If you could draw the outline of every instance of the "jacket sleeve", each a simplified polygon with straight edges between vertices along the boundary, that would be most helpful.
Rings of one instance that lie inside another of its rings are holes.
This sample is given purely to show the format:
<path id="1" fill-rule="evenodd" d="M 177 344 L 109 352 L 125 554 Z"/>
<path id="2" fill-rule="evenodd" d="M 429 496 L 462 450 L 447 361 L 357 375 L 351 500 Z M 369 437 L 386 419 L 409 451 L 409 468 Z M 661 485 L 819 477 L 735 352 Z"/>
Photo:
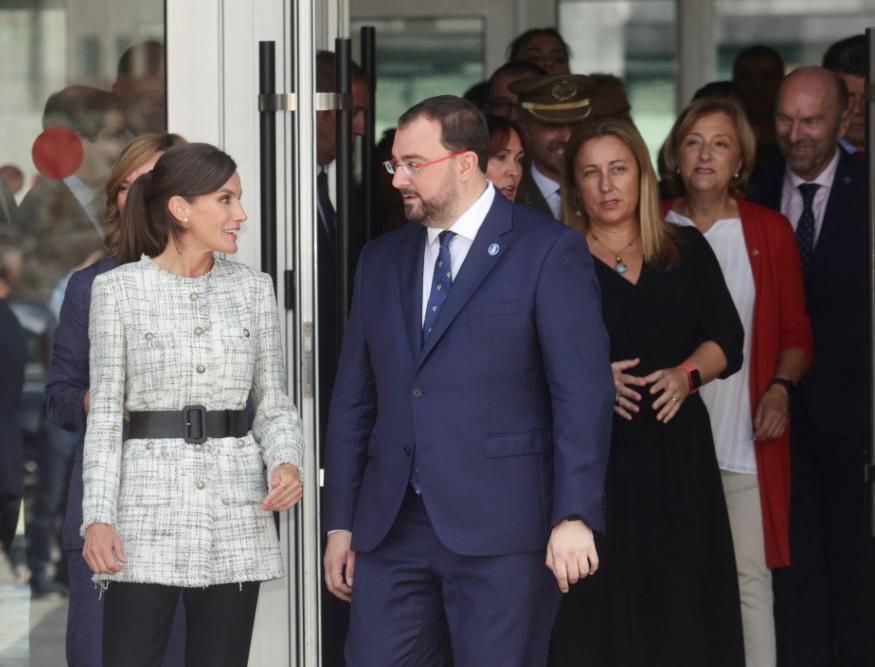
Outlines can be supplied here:
<path id="1" fill-rule="evenodd" d="M 89 388 L 88 341 L 88 322 L 89 300 L 86 293 L 90 288 L 86 277 L 77 271 L 71 278 L 68 284 L 60 313 L 59 324 L 55 332 L 49 377 L 46 385 L 47 413 L 50 420 L 58 426 L 68 431 L 83 433 L 85 428 L 84 398 Z"/>
<path id="2" fill-rule="evenodd" d="M 604 531 L 603 496 L 610 444 L 614 391 L 610 360 L 609 338 L 602 318 L 600 290 L 592 259 L 583 236 L 569 229 L 563 231 L 545 259 L 537 285 L 535 317 L 544 369 L 550 391 L 553 419 L 554 482 L 552 520 L 553 526 L 572 515 L 580 516 L 590 529 Z"/>
<path id="3" fill-rule="evenodd" d="M 83 474 L 84 493 L 83 498 L 83 523 L 80 531 L 83 536 L 87 527 L 93 523 L 115 524 L 116 518 L 123 440 L 123 421 L 126 375 L 126 338 L 120 311 L 119 294 L 109 275 L 99 277 L 94 281 L 89 322 L 90 357 L 90 383 L 92 394 L 84 443 Z"/>
<path id="4" fill-rule="evenodd" d="M 267 478 L 269 487 L 271 474 L 278 465 L 285 463 L 293 464 L 302 472 L 304 451 L 302 427 L 295 407 L 287 393 L 278 313 L 272 284 L 267 274 L 259 274 L 255 302 L 256 313 L 255 322 L 255 358 L 252 396 L 255 412 L 252 429 L 254 437 L 267 468 Z"/>

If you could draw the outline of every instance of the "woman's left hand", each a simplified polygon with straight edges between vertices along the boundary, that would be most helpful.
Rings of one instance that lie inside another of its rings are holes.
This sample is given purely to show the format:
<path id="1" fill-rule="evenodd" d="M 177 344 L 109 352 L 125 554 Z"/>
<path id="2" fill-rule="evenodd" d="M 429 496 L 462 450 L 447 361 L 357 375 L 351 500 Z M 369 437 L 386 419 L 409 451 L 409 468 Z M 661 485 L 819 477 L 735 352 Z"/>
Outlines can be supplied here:
<path id="1" fill-rule="evenodd" d="M 267 512 L 278 512 L 288 510 L 301 500 L 303 493 L 303 489 L 298 468 L 291 464 L 285 463 L 276 467 L 271 476 L 271 489 L 262 502 L 261 508 Z"/>
<path id="2" fill-rule="evenodd" d="M 654 401 L 652 406 L 657 412 L 657 420 L 667 424 L 676 414 L 689 393 L 689 382 L 686 371 L 679 367 L 656 370 L 643 378 L 647 383 L 652 385 L 650 389 L 650 395 L 659 395 Z"/>
<path id="3" fill-rule="evenodd" d="M 786 389 L 782 386 L 774 384 L 765 392 L 758 405 L 754 419 L 754 441 L 761 441 L 770 440 L 782 436 L 788 423 L 789 403 L 789 396 Z"/>

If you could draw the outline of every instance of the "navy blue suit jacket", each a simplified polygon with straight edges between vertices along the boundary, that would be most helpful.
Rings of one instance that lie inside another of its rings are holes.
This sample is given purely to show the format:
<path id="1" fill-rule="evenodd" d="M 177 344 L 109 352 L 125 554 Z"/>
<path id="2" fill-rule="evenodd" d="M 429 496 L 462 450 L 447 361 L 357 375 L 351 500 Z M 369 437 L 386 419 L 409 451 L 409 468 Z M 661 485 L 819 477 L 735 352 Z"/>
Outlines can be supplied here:
<path id="1" fill-rule="evenodd" d="M 369 552 L 383 541 L 394 521 L 407 489 L 414 447 L 424 501 L 435 532 L 448 549 L 462 555 L 493 556 L 544 549 L 552 526 L 574 514 L 596 530 L 603 530 L 603 488 L 609 449 L 614 391 L 609 362 L 609 340 L 601 316 L 599 287 L 585 239 L 579 234 L 498 194 L 453 284 L 430 337 L 421 344 L 422 270 L 426 230 L 413 222 L 367 245 L 359 258 L 350 320 L 344 339 L 332 402 L 327 444 L 325 529 L 351 529 L 353 550 Z"/>
<path id="2" fill-rule="evenodd" d="M 46 387 L 47 411 L 50 421 L 66 430 L 77 433 L 79 437 L 72 467 L 63 532 L 63 548 L 68 549 L 81 548 L 84 542 L 79 534 L 82 517 L 82 496 L 83 492 L 82 471 L 83 444 L 86 424 L 83 400 L 90 386 L 89 371 L 89 345 L 88 330 L 92 283 L 97 276 L 116 267 L 115 257 L 107 257 L 71 275 L 66 289 L 58 326 L 54 336 L 51 366 Z"/>
<path id="3" fill-rule="evenodd" d="M 802 415 L 824 435 L 861 436 L 868 428 L 868 311 L 868 182 L 866 164 L 839 148 L 840 158 L 826 207 L 822 228 L 815 247 L 812 266 L 806 282 L 806 301 L 814 337 L 814 357 L 812 366 L 799 385 L 797 407 L 803 411 Z M 751 180 L 748 197 L 752 201 L 779 211 L 786 163 L 781 160 L 754 174 Z"/>

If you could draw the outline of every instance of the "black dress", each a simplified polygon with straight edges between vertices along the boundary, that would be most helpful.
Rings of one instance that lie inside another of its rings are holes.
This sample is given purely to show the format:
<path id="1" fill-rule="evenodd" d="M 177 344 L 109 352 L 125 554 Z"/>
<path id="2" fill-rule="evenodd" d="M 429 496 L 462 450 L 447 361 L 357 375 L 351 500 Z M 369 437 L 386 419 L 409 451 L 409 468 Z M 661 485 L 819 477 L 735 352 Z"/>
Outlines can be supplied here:
<path id="1" fill-rule="evenodd" d="M 731 534 L 706 407 L 697 393 L 688 397 L 669 424 L 658 423 L 647 391 L 631 423 L 615 415 L 606 492 L 607 534 L 596 538 L 601 565 L 599 572 L 575 587 L 564 599 L 554 632 L 550 664 L 619 667 L 743 667 L 744 659 L 737 579 Z M 673 268 L 644 267 L 636 286 L 596 259 L 605 322 L 610 335 L 612 361 L 640 358 L 640 364 L 629 372 L 638 376 L 679 365 L 705 340 L 719 344 L 729 362 L 723 378 L 737 371 L 742 361 L 743 329 L 712 250 L 695 228 L 676 229 L 680 262 Z"/>

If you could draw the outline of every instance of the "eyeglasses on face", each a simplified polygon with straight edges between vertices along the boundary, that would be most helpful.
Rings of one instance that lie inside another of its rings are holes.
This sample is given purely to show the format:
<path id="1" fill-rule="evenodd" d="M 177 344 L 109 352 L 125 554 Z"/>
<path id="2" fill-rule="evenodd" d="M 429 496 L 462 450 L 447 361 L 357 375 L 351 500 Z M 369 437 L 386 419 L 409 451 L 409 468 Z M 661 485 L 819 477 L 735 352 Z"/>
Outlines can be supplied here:
<path id="1" fill-rule="evenodd" d="M 395 175 L 399 169 L 408 177 L 415 177 L 421 170 L 425 168 L 463 154 L 469 151 L 462 151 L 456 151 L 437 159 L 425 162 L 411 162 L 399 163 L 393 160 L 383 162 L 383 165 L 390 175 Z"/>

